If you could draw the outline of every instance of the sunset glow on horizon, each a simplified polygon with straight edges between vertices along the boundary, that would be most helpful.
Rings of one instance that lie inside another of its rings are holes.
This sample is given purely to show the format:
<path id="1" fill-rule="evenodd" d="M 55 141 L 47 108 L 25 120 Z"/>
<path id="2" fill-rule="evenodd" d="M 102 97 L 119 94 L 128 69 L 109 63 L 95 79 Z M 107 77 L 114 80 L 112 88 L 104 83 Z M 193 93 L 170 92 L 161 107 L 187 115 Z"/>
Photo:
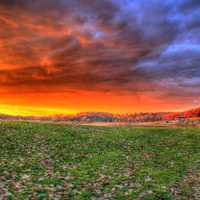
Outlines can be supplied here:
<path id="1" fill-rule="evenodd" d="M 184 0 L 178 1 L 168 0 L 164 1 L 142 0 L 55 0 L 1 0 L 0 5 L 0 21 L 1 25 L 0 34 L 0 114 L 40 116 L 62 114 L 73 114 L 81 112 L 99 112 L 122 113 L 169 111 L 182 110 L 200 106 L 200 39 L 200 4 L 198 0 Z"/>

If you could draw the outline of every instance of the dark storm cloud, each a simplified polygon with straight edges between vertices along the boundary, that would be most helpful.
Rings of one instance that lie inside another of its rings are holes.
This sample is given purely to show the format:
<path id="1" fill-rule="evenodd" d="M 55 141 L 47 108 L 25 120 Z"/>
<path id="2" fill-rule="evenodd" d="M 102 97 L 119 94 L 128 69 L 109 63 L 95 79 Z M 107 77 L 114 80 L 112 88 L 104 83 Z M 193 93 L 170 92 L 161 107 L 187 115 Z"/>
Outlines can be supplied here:
<path id="1" fill-rule="evenodd" d="M 21 0 L 1 0 L 0 5 L 12 7 L 13 6 L 20 5 L 20 7 L 22 3 L 23 4 L 27 1 Z"/>
<path id="2" fill-rule="evenodd" d="M 197 8 L 199 8 L 200 4 L 200 1 L 198 0 L 185 0 L 187 1 L 183 1 L 182 5 L 180 7 L 181 10 L 184 11 L 192 11 Z"/>
<path id="3" fill-rule="evenodd" d="M 2 26 L 0 33 L 1 42 L 0 49 L 0 53 L 1 76 L 0 84 L 4 85 L 49 86 L 61 86 L 74 89 L 127 91 L 131 92 L 138 91 L 162 91 L 162 93 L 168 95 L 170 90 L 177 91 L 172 94 L 179 96 L 179 91 L 186 91 L 191 90 L 195 94 L 199 93 L 195 88 L 200 86 L 200 61 L 200 30 L 199 26 L 200 22 L 200 5 L 199 1 L 191 0 L 174 1 L 172 0 L 161 1 L 147 0 L 138 0 L 134 1 L 128 0 L 56 0 L 45 0 L 41 1 L 37 0 L 8 0 L 0 2 L 0 19 Z M 8 7 L 11 9 L 4 9 Z"/>

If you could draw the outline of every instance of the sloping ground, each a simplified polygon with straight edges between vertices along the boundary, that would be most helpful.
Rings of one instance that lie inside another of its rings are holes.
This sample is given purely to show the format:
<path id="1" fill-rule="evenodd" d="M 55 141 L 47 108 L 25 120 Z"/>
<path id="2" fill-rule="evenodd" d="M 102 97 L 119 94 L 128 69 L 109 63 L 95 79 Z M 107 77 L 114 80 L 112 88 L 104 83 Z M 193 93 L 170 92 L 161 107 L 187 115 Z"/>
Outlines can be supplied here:
<path id="1" fill-rule="evenodd" d="M 200 129 L 182 129 L 151 128 L 113 127 L 70 126 L 29 123 L 0 123 L 0 199 L 78 199 L 114 199 L 127 200 L 125 199 L 164 200 L 175 199 L 177 195 L 172 188 L 177 185 L 177 190 L 184 187 L 178 185 L 190 171 L 197 169 L 200 153 Z M 188 190 L 193 190 L 190 186 Z"/>

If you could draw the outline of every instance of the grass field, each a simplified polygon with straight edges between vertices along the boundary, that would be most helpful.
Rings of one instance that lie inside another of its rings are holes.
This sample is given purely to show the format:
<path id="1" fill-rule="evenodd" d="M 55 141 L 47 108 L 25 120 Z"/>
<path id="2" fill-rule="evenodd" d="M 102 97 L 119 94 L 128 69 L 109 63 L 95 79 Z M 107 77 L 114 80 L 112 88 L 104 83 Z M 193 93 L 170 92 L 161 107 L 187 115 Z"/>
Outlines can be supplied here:
<path id="1" fill-rule="evenodd" d="M 170 188 L 179 183 L 188 172 L 198 168 L 200 157 L 200 129 L 194 129 L 137 128 L 129 127 L 98 127 L 82 126 L 76 127 L 70 126 L 20 122 L 2 122 L 0 125 L 0 199 L 15 199 L 19 200 L 32 199 L 116 199 L 143 199 L 147 200 L 162 199 L 175 199 L 172 194 Z M 192 192 L 190 187 L 184 188 L 185 196 Z"/>

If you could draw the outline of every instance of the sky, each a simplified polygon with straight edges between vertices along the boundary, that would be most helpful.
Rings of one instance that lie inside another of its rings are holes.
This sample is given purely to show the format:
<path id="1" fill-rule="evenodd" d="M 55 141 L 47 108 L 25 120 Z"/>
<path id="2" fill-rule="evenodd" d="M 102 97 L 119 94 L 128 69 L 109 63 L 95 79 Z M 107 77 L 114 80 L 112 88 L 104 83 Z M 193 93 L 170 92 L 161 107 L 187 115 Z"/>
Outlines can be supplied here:
<path id="1" fill-rule="evenodd" d="M 184 110 L 195 107 L 200 105 L 200 0 L 194 0 L 0 0 L 0 7 L 0 113 L 20 115 L 42 115 L 65 114 L 89 111 L 120 113 L 164 111 Z"/>

